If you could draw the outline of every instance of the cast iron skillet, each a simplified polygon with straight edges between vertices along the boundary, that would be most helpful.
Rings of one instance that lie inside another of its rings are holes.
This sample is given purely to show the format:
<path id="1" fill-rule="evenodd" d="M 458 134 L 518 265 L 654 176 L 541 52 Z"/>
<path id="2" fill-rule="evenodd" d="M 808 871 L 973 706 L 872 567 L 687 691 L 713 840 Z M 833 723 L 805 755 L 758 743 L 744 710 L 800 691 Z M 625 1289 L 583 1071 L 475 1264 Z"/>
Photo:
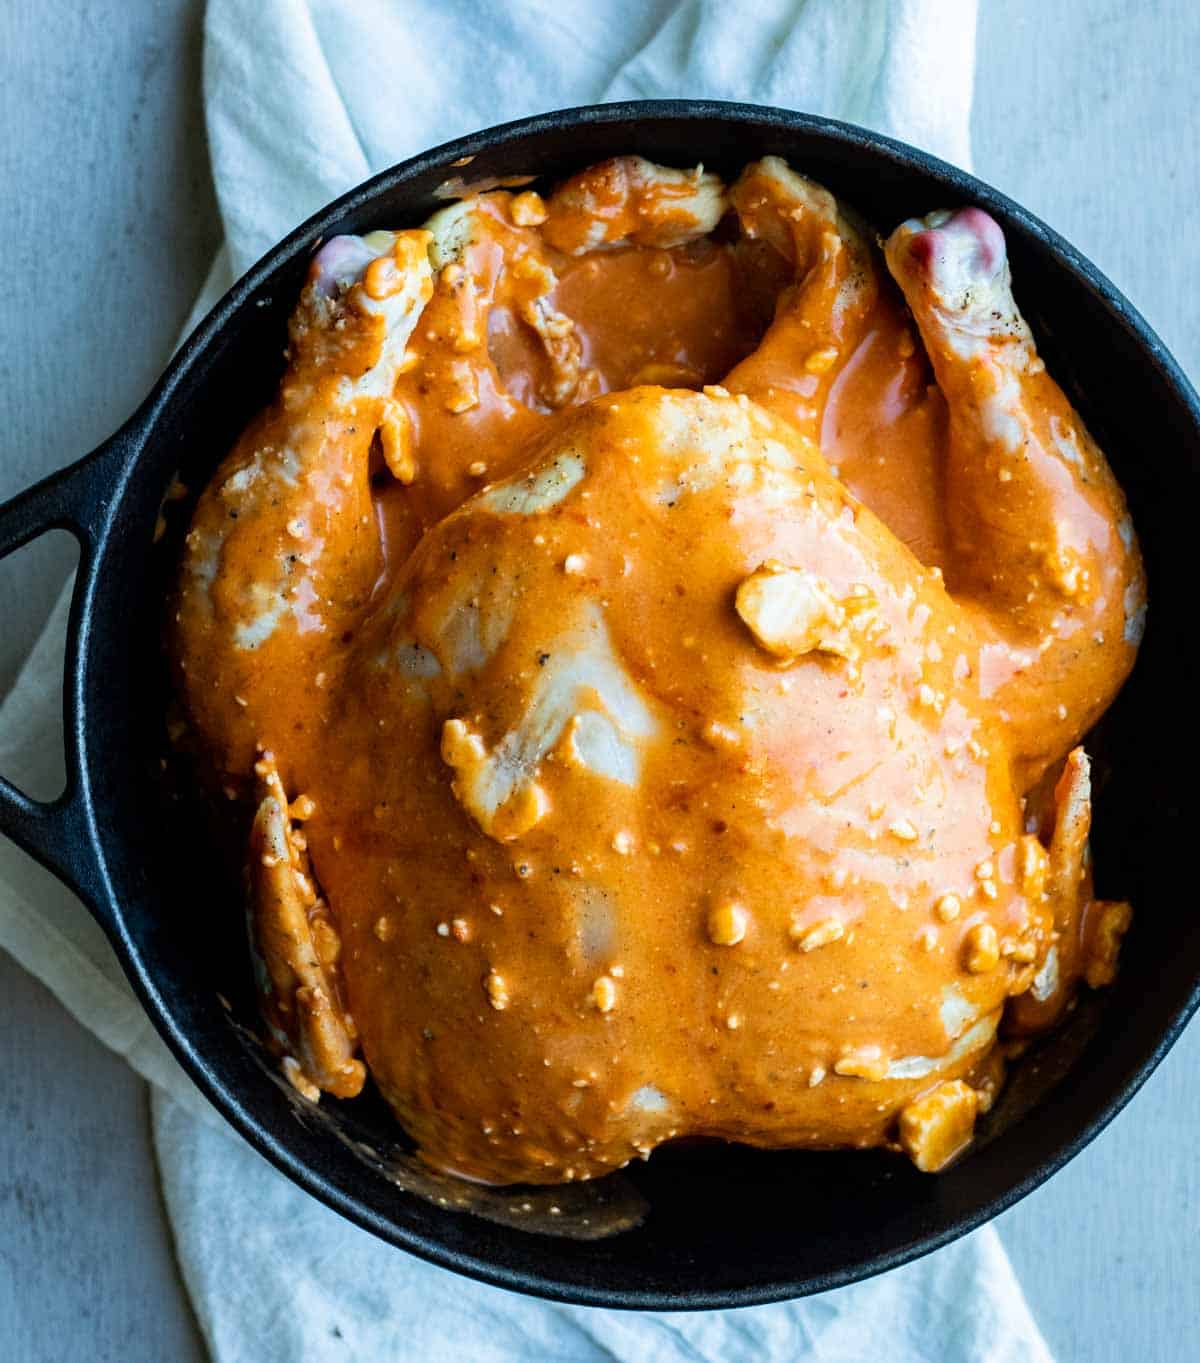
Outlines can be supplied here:
<path id="1" fill-rule="evenodd" d="M 1178 891 L 1193 884 L 1195 804 L 1188 732 L 1197 692 L 1189 638 L 1195 614 L 1194 524 L 1200 444 L 1200 401 L 1163 344 L 1119 292 L 1073 248 L 1019 206 L 965 173 L 901 144 L 854 127 L 787 111 L 720 103 L 648 102 L 584 108 L 541 116 L 470 136 L 388 170 L 314 216 L 254 267 L 199 326 L 130 423 L 92 454 L 0 508 L 0 554 L 55 526 L 74 533 L 82 553 L 72 604 L 65 689 L 67 790 L 45 805 L 0 782 L 0 827 L 79 893 L 108 935 L 156 1028 L 209 1099 L 258 1150 L 310 1193 L 390 1243 L 487 1282 L 563 1300 L 620 1307 L 683 1309 L 752 1304 L 829 1289 L 908 1261 L 976 1227 L 1039 1185 L 1092 1139 L 1154 1070 L 1200 1001 L 1200 919 Z M 769 1154 L 727 1147 L 666 1150 L 628 1174 L 649 1206 L 637 1228 L 599 1240 L 562 1239 L 494 1223 L 399 1190 L 380 1171 L 400 1138 L 377 1097 L 307 1110 L 273 1079 L 253 1036 L 256 1023 L 238 886 L 212 854 L 195 810 L 164 797 L 158 774 L 163 732 L 162 603 L 187 505 L 157 548 L 152 542 L 161 500 L 177 471 L 195 493 L 253 411 L 270 399 L 281 370 L 285 325 L 316 243 L 336 233 L 416 225 L 438 204 L 433 191 L 449 177 L 535 173 L 546 183 L 599 159 L 624 152 L 731 173 L 762 154 L 781 154 L 886 230 L 906 216 L 966 202 L 983 205 L 1006 229 L 1019 299 L 1049 365 L 1097 435 L 1129 497 L 1152 584 L 1149 627 L 1136 671 L 1105 722 L 1099 746 L 1111 778 L 1098 795 L 1096 880 L 1106 895 L 1133 899 L 1137 913 L 1116 987 L 1084 999 L 1067 1026 L 1022 1062 L 970 1154 L 944 1175 L 929 1178 L 885 1153 Z"/>

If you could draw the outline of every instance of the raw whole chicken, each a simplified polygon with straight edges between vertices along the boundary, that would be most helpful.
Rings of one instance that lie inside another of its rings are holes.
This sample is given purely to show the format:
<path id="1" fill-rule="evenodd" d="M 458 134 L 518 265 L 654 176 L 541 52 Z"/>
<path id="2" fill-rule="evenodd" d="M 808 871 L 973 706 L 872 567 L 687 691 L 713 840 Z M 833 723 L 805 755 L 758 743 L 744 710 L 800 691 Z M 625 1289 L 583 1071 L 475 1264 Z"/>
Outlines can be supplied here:
<path id="1" fill-rule="evenodd" d="M 287 1073 L 305 1095 L 354 1096 L 369 1074 L 431 1165 L 487 1183 L 551 1183 L 599 1176 L 673 1138 L 705 1136 L 769 1147 L 896 1146 L 933 1171 L 962 1150 L 1002 1078 L 1003 1044 L 1054 1023 L 1079 985 L 1111 980 L 1129 906 L 1093 897 L 1088 859 L 1089 765 L 1080 743 L 1133 665 L 1146 607 L 1140 557 L 1121 493 L 1101 453 L 1043 364 L 1013 299 L 1002 231 L 978 208 L 933 213 L 895 228 L 881 256 L 865 227 L 827 192 L 773 157 L 749 166 L 733 184 L 627 157 L 590 168 L 544 199 L 533 191 L 475 193 L 414 230 L 335 238 L 320 249 L 291 324 L 288 368 L 276 401 L 254 421 L 201 496 L 187 540 L 169 644 L 193 740 L 246 832 L 252 927 L 266 1017 Z"/>

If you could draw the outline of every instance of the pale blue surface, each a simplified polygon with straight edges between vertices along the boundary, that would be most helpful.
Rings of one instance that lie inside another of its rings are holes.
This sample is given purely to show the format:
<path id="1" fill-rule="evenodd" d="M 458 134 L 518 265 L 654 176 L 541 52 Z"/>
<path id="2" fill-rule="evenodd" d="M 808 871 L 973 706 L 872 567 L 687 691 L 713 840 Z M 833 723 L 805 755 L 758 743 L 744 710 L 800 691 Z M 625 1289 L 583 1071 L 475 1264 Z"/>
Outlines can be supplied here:
<path id="1" fill-rule="evenodd" d="M 199 115 L 199 0 L 51 0 L 23 7 L 10 0 L 0 6 L 0 178 L 5 208 L 4 302 L 0 314 L 0 498 L 92 446 L 129 414 L 159 371 L 207 266 L 216 231 Z M 1200 108 L 1194 98 L 1200 7 L 1187 0 L 982 0 L 974 137 L 977 171 L 1045 218 L 1094 259 L 1141 308 L 1192 375 L 1200 374 L 1200 315 L 1195 278 L 1200 256 Z M 78 1358 L 187 1363 L 204 1357 L 177 1278 L 150 1154 L 143 1086 L 5 957 L 0 957 L 0 1360 L 66 1363 Z M 1063 1173 L 1000 1220 L 1000 1228 L 1045 1334 L 1063 1363 L 1189 1363 L 1199 1355 L 1200 1281 L 1191 1255 L 1200 1223 L 1199 1097 L 1192 1081 L 1200 1065 L 1200 1027 L 1194 1027 L 1124 1115 Z M 70 562 L 62 544 L 40 551 L 34 586 L 26 561 L 0 570 L 0 690 L 8 684 Z"/>

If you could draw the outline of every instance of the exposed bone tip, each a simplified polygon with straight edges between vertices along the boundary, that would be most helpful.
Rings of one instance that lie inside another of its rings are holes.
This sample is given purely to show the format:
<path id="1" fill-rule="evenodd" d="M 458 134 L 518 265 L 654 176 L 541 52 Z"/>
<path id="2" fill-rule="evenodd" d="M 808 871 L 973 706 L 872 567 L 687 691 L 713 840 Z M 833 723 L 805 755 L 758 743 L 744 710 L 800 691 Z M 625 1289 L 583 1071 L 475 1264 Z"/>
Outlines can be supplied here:
<path id="1" fill-rule="evenodd" d="M 997 278 L 1007 263 L 1005 240 L 1001 226 L 985 211 L 973 205 L 950 212 L 940 210 L 919 219 L 910 219 L 900 225 L 886 244 L 885 250 L 892 267 L 919 276 L 927 276 L 935 286 L 972 280 L 985 284 Z"/>

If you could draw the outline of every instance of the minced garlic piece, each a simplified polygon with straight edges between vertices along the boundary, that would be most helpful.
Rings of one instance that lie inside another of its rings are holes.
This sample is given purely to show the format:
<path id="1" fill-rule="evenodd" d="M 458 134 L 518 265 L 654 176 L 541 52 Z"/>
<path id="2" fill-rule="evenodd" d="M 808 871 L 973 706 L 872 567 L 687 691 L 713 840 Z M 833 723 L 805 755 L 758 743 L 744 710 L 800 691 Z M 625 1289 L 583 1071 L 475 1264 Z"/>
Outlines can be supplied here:
<path id="1" fill-rule="evenodd" d="M 789 660 L 813 651 L 844 655 L 848 648 L 840 633 L 845 621 L 845 612 L 822 579 L 805 569 L 768 561 L 760 566 L 738 586 L 735 601 L 737 613 L 763 649 L 777 658 Z"/>
<path id="2" fill-rule="evenodd" d="M 1033 835 L 1025 835 L 1020 839 L 1018 847 L 1018 872 L 1023 893 L 1032 900 L 1039 900 L 1045 892 L 1049 860 L 1047 851 L 1038 838 Z"/>
<path id="3" fill-rule="evenodd" d="M 1037 942 L 1031 938 L 1013 938 L 1004 940 L 1001 944 L 1001 954 L 1006 958 L 1019 964 L 1029 965 L 1037 959 Z"/>
<path id="4" fill-rule="evenodd" d="M 965 964 L 968 971 L 975 974 L 991 972 L 1000 961 L 999 941 L 995 927 L 990 924 L 984 923 L 971 927 L 965 936 Z"/>
<path id="5" fill-rule="evenodd" d="M 502 1011 L 507 1007 L 510 1001 L 510 996 L 506 982 L 501 975 L 492 969 L 484 979 L 483 986 L 489 1002 L 495 1010 Z"/>
<path id="6" fill-rule="evenodd" d="M 806 953 L 823 946 L 838 941 L 845 936 L 845 925 L 839 918 L 829 917 L 805 928 L 794 923 L 789 933 L 800 949 Z"/>
<path id="7" fill-rule="evenodd" d="M 602 1013 L 609 1013 L 616 1008 L 616 984 L 611 975 L 602 975 L 592 985 L 592 1001 Z"/>
<path id="8" fill-rule="evenodd" d="M 924 1172 L 937 1172 L 946 1166 L 971 1140 L 979 1107 L 979 1097 L 975 1090 L 960 1079 L 942 1082 L 904 1108 L 899 1119 L 899 1142 L 918 1169 Z"/>
<path id="9" fill-rule="evenodd" d="M 617 989 L 614 981 L 609 975 L 602 975 L 594 981 L 592 993 L 593 1001 L 597 1009 L 603 1013 L 611 1012 L 616 1005 L 617 997 Z"/>
<path id="10" fill-rule="evenodd" d="M 834 1063 L 834 1072 L 841 1076 L 862 1078 L 873 1081 L 880 1081 L 887 1077 L 889 1062 L 878 1045 L 864 1045 L 845 1051 Z"/>
<path id="11" fill-rule="evenodd" d="M 749 920 L 749 915 L 743 906 L 735 902 L 726 902 L 714 906 L 710 911 L 707 918 L 707 930 L 710 941 L 715 945 L 726 946 L 736 945 L 744 939 Z"/>
<path id="12" fill-rule="evenodd" d="M 960 897 L 952 893 L 945 893 L 936 902 L 934 908 L 935 915 L 943 922 L 950 922 L 957 918 L 961 910 L 961 902 Z"/>

